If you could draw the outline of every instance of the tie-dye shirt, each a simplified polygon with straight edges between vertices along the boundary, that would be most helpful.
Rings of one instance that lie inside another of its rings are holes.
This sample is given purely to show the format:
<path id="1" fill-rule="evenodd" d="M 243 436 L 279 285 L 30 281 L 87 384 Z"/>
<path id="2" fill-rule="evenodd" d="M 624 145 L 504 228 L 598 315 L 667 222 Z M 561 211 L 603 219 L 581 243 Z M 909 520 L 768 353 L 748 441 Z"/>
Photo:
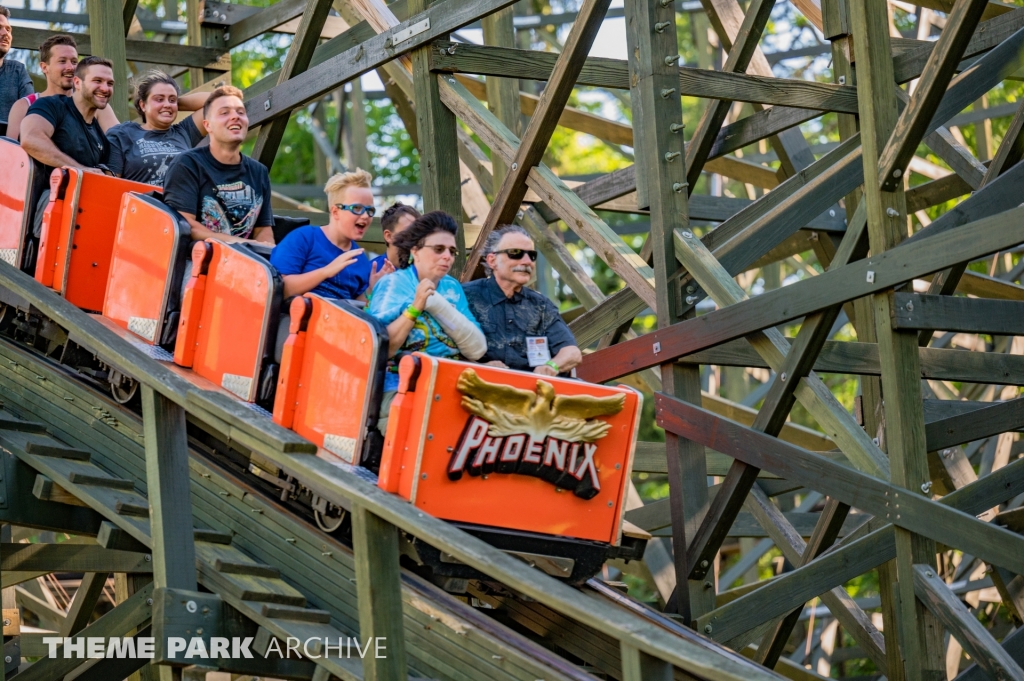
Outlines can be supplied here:
<path id="1" fill-rule="evenodd" d="M 403 355 L 418 351 L 434 356 L 461 359 L 457 345 L 429 313 L 424 312 L 417 320 L 398 353 L 388 361 L 388 369 L 384 387 L 385 391 L 397 390 L 399 381 L 398 374 L 398 363 Z M 368 309 L 369 313 L 386 325 L 396 320 L 413 302 L 419 279 L 415 266 L 411 265 L 379 280 L 374 289 Z M 462 314 L 479 327 L 478 323 L 470 310 L 461 285 L 457 280 L 450 276 L 445 276 L 437 286 L 437 293 L 442 296 Z"/>

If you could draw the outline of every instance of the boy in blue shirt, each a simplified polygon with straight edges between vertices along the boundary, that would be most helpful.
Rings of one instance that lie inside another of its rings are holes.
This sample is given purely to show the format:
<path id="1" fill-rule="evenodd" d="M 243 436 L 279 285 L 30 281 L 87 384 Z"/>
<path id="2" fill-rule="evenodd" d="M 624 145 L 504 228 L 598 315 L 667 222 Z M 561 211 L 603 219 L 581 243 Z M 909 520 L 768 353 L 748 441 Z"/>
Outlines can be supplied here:
<path id="1" fill-rule="evenodd" d="M 337 174 L 330 178 L 325 187 L 330 209 L 330 223 L 323 226 L 308 226 L 294 230 L 272 252 L 271 263 L 282 276 L 285 298 L 311 292 L 330 298 L 365 300 L 365 295 L 382 276 L 395 270 L 388 262 L 380 269 L 373 267 L 357 242 L 365 233 L 375 213 L 370 185 L 371 175 L 363 170 L 357 169 L 350 172 Z"/>

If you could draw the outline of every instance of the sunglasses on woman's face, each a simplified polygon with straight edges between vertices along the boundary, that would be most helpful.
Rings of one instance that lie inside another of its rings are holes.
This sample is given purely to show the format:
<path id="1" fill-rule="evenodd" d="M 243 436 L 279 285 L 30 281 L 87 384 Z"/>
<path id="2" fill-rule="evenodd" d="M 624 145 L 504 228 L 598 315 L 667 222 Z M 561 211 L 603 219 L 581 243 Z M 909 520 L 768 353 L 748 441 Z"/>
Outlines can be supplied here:
<path id="1" fill-rule="evenodd" d="M 538 250 L 531 250 L 515 248 L 506 249 L 495 251 L 496 254 L 501 253 L 513 260 L 520 260 L 525 256 L 529 256 L 532 262 L 536 262 L 538 258 Z"/>
<path id="2" fill-rule="evenodd" d="M 360 216 L 366 214 L 371 218 L 375 215 L 376 211 L 375 207 L 356 203 L 358 204 L 336 204 L 336 207 L 342 210 L 350 212 L 356 216 Z"/>
<path id="3" fill-rule="evenodd" d="M 457 248 L 453 246 L 449 247 L 439 244 L 434 245 L 426 245 L 421 248 L 432 250 L 436 255 L 440 256 L 447 252 L 454 258 L 457 254 Z"/>

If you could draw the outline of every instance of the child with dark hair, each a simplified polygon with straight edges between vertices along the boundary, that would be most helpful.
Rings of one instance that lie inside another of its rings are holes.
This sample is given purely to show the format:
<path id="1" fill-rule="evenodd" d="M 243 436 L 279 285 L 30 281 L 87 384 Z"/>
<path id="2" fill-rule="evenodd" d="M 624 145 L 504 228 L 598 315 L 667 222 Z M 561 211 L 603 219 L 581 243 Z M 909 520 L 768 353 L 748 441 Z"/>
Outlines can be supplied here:
<path id="1" fill-rule="evenodd" d="M 381 225 L 386 246 L 386 252 L 371 261 L 371 265 L 375 267 L 375 271 L 383 271 L 386 262 L 390 262 L 397 270 L 398 264 L 398 248 L 393 245 L 394 238 L 412 224 L 421 214 L 414 207 L 397 202 L 385 210 L 381 218 Z"/>

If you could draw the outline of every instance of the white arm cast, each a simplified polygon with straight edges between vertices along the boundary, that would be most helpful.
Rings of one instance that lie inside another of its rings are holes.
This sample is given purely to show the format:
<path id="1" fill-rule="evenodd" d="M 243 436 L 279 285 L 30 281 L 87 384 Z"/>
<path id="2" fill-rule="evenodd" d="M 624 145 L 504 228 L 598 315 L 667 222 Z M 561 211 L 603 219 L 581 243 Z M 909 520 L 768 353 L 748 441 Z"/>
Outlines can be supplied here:
<path id="1" fill-rule="evenodd" d="M 436 293 L 432 293 L 428 299 L 424 311 L 431 314 L 456 343 L 462 355 L 471 360 L 475 361 L 484 355 L 487 349 L 486 338 L 480 329 L 443 297 Z"/>

